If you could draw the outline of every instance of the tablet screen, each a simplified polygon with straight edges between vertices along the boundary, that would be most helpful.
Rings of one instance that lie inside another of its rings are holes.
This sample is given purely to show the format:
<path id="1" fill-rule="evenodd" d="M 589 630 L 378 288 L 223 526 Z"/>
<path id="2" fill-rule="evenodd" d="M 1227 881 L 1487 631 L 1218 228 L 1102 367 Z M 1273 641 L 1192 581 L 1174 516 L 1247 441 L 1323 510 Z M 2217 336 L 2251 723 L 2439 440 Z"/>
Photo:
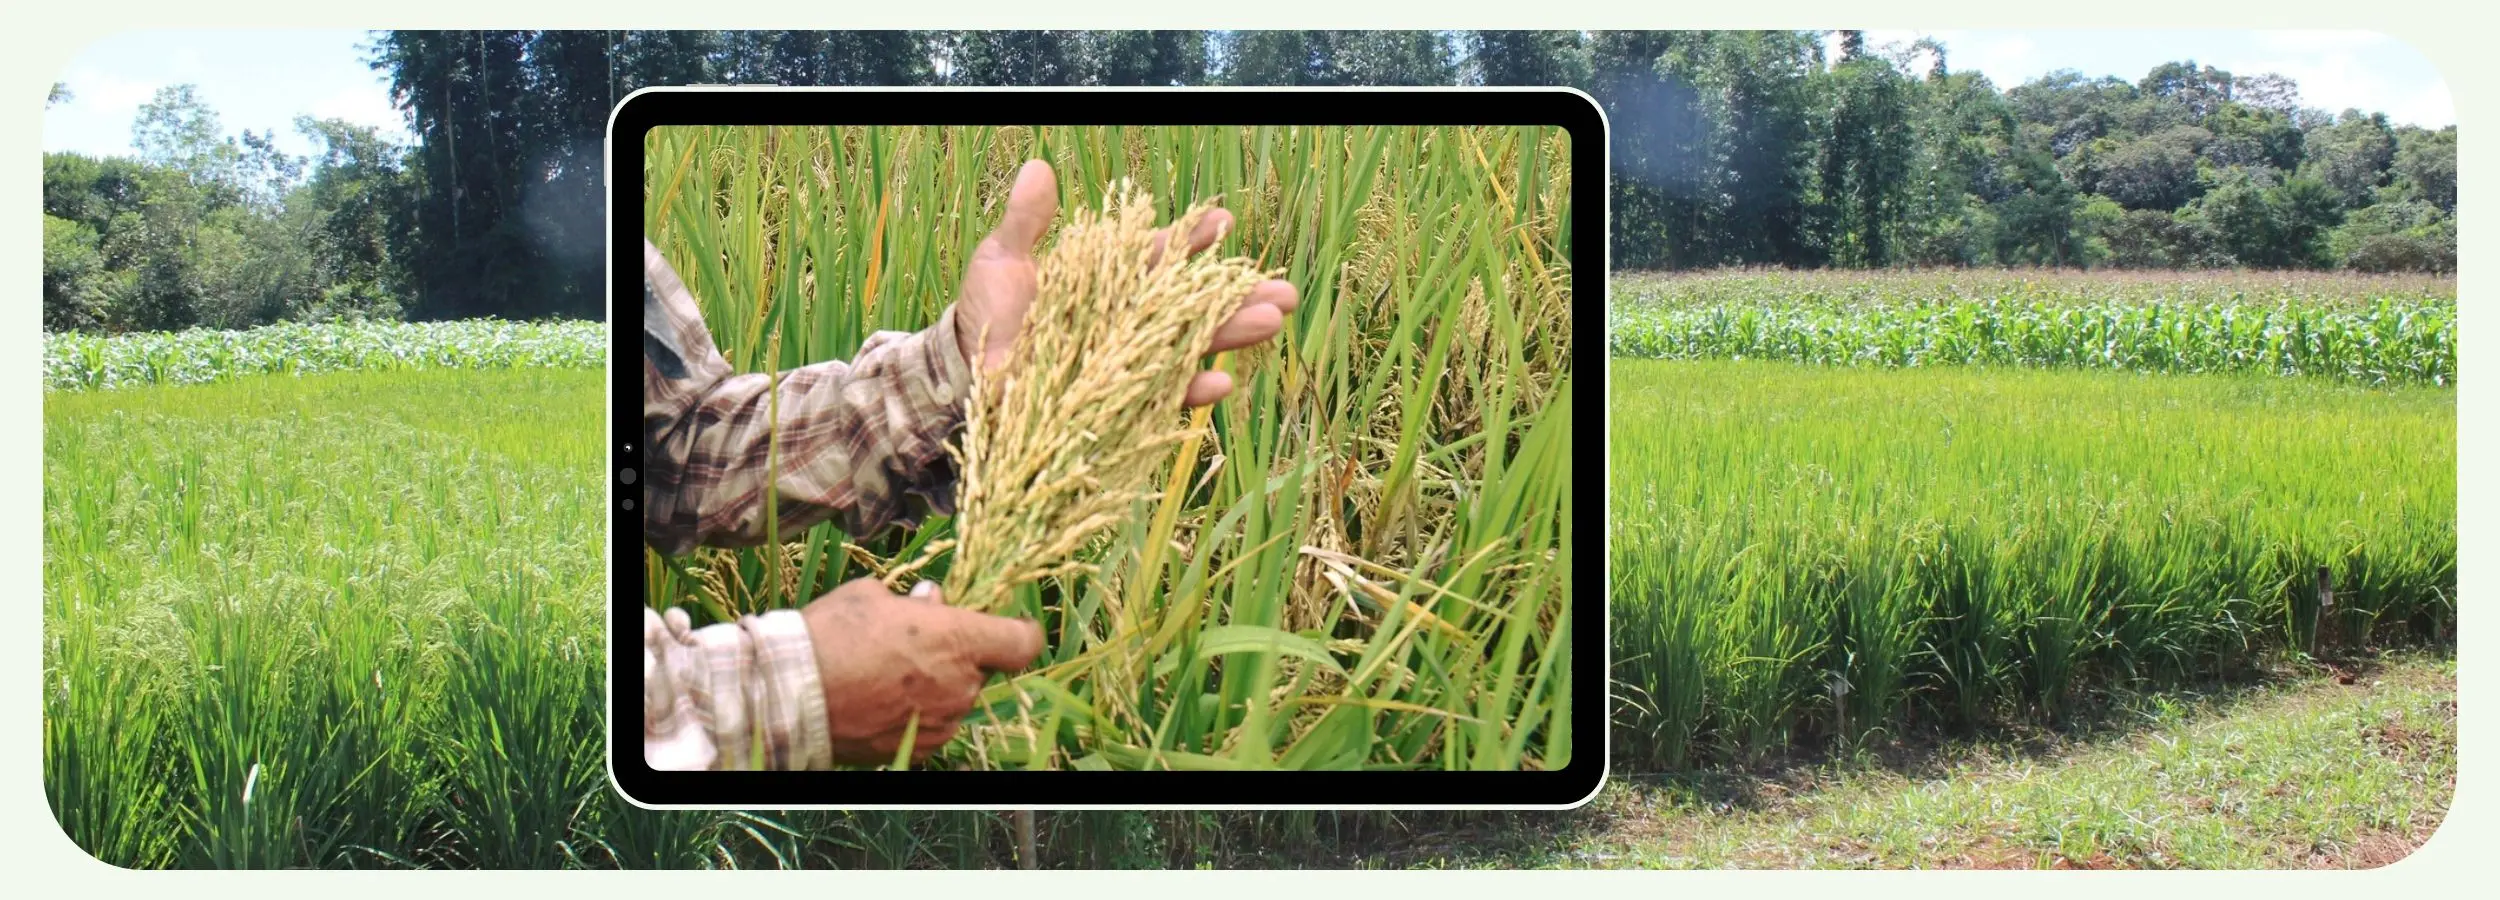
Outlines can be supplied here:
<path id="1" fill-rule="evenodd" d="M 672 89 L 639 92 L 619 106 L 610 136 L 612 488 L 611 770 L 625 795 L 648 806 L 1066 806 L 1557 807 L 1580 803 L 1600 785 L 1606 758 L 1603 456 L 1603 331 L 1576 327 L 1603 309 L 1605 133 L 1594 103 L 1568 90 L 1129 91 Z"/>

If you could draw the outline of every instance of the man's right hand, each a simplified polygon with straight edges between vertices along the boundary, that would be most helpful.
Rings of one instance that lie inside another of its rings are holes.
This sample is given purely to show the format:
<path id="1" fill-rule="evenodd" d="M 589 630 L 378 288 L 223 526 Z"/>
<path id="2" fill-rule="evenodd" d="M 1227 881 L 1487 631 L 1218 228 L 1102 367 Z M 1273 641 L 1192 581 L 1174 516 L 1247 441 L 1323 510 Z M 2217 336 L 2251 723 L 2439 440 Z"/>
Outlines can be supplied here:
<path id="1" fill-rule="evenodd" d="M 933 584 L 908 596 L 896 596 L 874 578 L 862 578 L 845 583 L 801 610 L 811 634 L 824 693 L 831 741 L 836 761 L 849 764 L 891 763 L 915 710 L 920 717 L 912 759 L 923 759 L 950 740 L 973 705 L 990 672 L 1015 672 L 1030 664 L 1043 648 L 1043 635 L 1037 624 L 945 606 Z"/>

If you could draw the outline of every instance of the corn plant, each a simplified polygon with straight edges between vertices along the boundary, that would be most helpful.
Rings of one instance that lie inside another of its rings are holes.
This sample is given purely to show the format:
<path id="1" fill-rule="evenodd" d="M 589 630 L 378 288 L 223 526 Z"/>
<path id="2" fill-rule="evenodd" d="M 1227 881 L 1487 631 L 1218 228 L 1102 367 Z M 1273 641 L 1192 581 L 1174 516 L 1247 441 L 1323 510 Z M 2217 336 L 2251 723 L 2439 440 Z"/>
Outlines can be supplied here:
<path id="1" fill-rule="evenodd" d="M 180 332 L 109 335 L 69 332 L 44 335 L 44 369 L 46 390 L 84 390 L 172 384 L 196 384 L 258 374 L 306 375 L 341 370 L 386 371 L 426 369 L 601 368 L 609 355 L 606 326 L 595 322 L 519 322 L 469 320 L 432 323 L 378 321 L 280 324 L 239 331 L 196 329 Z"/>
<path id="2" fill-rule="evenodd" d="M 2422 277 L 2220 274 L 2160 278 L 2005 271 L 1918 273 L 1846 273 L 1735 272 L 1626 279 L 1610 308 L 1610 348 L 1617 356 L 1664 359 L 1770 359 L 1821 364 L 1908 368 L 1950 365 L 2118 370 L 2159 373 L 2239 373 L 2321 377 L 2375 384 L 2455 384 L 2458 322 L 2453 280 Z"/>

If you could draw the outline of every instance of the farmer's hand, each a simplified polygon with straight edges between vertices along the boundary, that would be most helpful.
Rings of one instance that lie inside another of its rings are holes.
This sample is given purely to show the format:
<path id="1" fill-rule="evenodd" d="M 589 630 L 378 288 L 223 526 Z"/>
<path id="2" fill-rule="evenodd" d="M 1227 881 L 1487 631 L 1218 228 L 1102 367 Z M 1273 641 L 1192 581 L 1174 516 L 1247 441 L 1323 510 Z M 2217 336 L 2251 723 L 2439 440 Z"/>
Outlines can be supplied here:
<path id="1" fill-rule="evenodd" d="M 959 338 L 967 356 L 986 371 L 1004 363 L 1025 314 L 1037 296 L 1037 263 L 1032 255 L 1057 214 L 1055 175 L 1048 163 L 1034 159 L 1023 166 L 1011 190 L 1001 223 L 977 248 L 967 268 L 957 309 Z M 1281 330 L 1284 316 L 1299 303 L 1295 288 L 1283 280 L 1268 280 L 1251 290 L 1234 316 L 1217 329 L 1211 350 L 1218 352 L 1249 346 L 1268 340 Z M 1185 393 L 1185 404 L 1195 407 L 1213 403 L 1233 389 L 1230 376 L 1217 370 L 1195 374 Z M 1188 240 L 1188 253 L 1195 254 L 1212 245 L 1233 219 L 1228 211 L 1216 210 L 1205 216 Z M 984 344 L 982 327 L 989 328 Z"/>
<path id="2" fill-rule="evenodd" d="M 892 594 L 875 578 L 861 578 L 843 584 L 802 609 L 815 648 L 835 759 L 850 764 L 892 762 L 915 710 L 920 717 L 912 758 L 918 760 L 939 749 L 955 734 L 960 720 L 972 707 L 989 671 L 1016 671 L 1031 663 L 1044 646 L 1041 630 L 1031 621 L 992 616 L 943 605 L 933 584 L 907 597 Z"/>

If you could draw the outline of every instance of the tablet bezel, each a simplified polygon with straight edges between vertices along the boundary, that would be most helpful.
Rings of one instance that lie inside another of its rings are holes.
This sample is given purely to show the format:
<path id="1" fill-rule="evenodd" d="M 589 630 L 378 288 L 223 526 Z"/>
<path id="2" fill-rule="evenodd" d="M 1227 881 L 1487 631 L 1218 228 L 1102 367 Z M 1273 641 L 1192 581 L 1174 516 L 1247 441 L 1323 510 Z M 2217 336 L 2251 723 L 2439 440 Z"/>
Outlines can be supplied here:
<path id="1" fill-rule="evenodd" d="M 606 144 L 611 352 L 607 377 L 610 414 L 608 764 L 611 783 L 629 802 L 651 809 L 1059 809 L 1567 809 L 1587 803 L 1603 784 L 1609 764 L 1611 642 L 1607 639 L 1609 568 L 1605 550 L 1607 479 L 1575 511 L 1570 528 L 1601 536 L 1577 561 L 1575 594 L 1573 729 L 1585 751 L 1563 769 L 1547 771 L 1010 772 L 1006 771 L 675 772 L 650 769 L 616 712 L 641 703 L 642 670 L 620 636 L 639 632 L 646 580 L 642 516 L 621 508 L 643 492 L 623 471 L 641 468 L 641 376 L 619 364 L 641 350 L 642 303 L 618 293 L 639 284 L 644 137 L 651 127 L 744 125 L 1357 126 L 1544 125 L 1570 133 L 1572 230 L 1595 239 L 1597 266 L 1574 266 L 1571 293 L 1578 421 L 1607 423 L 1608 134 L 1602 110 L 1586 93 L 1566 88 L 807 88 L 706 86 L 638 89 L 612 111 Z M 1574 441 L 1573 466 L 1607 472 L 1606 429 L 1601 425 L 1594 442 Z"/>

